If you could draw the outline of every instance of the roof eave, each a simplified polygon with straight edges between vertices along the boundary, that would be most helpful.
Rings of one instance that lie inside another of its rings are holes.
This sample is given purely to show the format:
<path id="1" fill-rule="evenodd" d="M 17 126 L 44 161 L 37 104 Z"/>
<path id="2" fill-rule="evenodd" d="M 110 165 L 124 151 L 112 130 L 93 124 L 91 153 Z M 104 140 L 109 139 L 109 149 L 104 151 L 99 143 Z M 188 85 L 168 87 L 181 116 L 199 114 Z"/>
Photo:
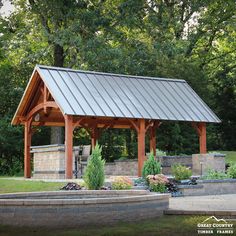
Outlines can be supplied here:
<path id="1" fill-rule="evenodd" d="M 33 79 L 35 74 L 38 69 L 38 66 L 36 65 L 26 87 L 23 94 L 19 104 L 15 113 L 12 119 L 11 124 L 12 125 L 16 125 L 20 124 L 19 119 L 20 116 L 21 118 L 20 109 L 21 107 L 27 93 L 27 92 L 32 80 Z"/>

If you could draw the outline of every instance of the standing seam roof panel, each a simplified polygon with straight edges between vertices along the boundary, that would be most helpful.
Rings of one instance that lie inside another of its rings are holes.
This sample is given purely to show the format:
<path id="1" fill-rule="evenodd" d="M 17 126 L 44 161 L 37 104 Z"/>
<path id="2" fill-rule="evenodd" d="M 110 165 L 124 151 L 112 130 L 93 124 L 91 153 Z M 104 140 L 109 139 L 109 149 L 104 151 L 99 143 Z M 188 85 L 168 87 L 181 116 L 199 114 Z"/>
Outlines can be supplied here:
<path id="1" fill-rule="evenodd" d="M 196 107 L 200 108 L 198 109 L 202 108 L 202 110 L 201 110 L 204 115 L 207 119 L 208 120 L 212 120 L 210 119 L 215 118 L 208 109 L 205 105 L 205 103 L 204 105 L 199 97 L 195 97 L 195 96 L 194 92 L 195 93 L 190 86 L 186 83 L 185 85 L 184 83 L 184 87 L 185 87 L 187 92 L 188 92 L 190 96 L 189 97 L 196 105 Z"/>
<path id="2" fill-rule="evenodd" d="M 36 69 L 39 73 L 56 102 L 64 114 L 88 116 L 109 117 L 140 118 L 162 120 L 169 120 L 205 122 L 220 122 L 219 119 L 196 93 L 184 80 L 180 80 L 134 76 L 120 75 L 97 72 L 90 72 L 61 68 L 42 66 L 36 66 Z M 18 117 L 23 110 L 19 108 L 15 117 Z"/>
<path id="3" fill-rule="evenodd" d="M 161 118 L 161 117 L 165 116 L 165 115 L 161 109 L 156 105 L 155 100 L 151 96 L 149 92 L 147 92 L 146 88 L 142 86 L 139 79 L 136 79 L 135 82 L 136 83 L 135 85 L 136 89 L 141 96 L 146 102 L 151 109 L 153 114 L 152 115 L 152 116 Z M 130 80 L 133 85 L 134 85 L 134 82 L 131 78 Z M 161 116 L 160 114 L 161 112 Z"/>
<path id="4" fill-rule="evenodd" d="M 202 105 L 204 108 L 205 109 L 207 110 L 208 114 L 210 114 L 211 117 L 219 121 L 221 120 L 216 116 L 216 115 L 209 107 L 201 98 L 202 97 L 199 97 L 197 93 L 190 87 L 188 83 L 186 83 L 186 84 L 190 91 L 191 89 L 192 93 L 193 95 L 194 93 L 194 97 L 199 100 L 199 101 Z"/>
<path id="5" fill-rule="evenodd" d="M 105 75 L 104 77 L 106 80 L 110 85 L 114 90 L 115 88 L 115 92 L 120 99 L 132 115 L 134 117 L 143 118 L 143 117 L 127 96 L 113 78 L 114 77 L 109 78 Z"/>
<path id="6" fill-rule="evenodd" d="M 93 113 L 89 115 L 97 115 L 104 116 L 104 114 L 100 108 L 98 106 L 97 102 L 95 101 L 94 100 L 87 88 L 83 83 L 81 78 L 80 77 L 78 73 L 72 72 L 68 72 L 71 78 L 77 86 L 77 87 L 88 105 L 89 105 L 93 112 Z"/>
<path id="7" fill-rule="evenodd" d="M 176 120 L 186 120 L 183 117 L 176 108 L 169 100 L 168 98 L 169 94 L 165 94 L 163 90 L 158 86 L 156 85 L 158 84 L 153 81 L 152 80 L 152 84 L 154 88 L 156 88 L 157 91 L 155 91 L 161 95 L 161 100 L 163 101 L 165 105 L 165 109 L 170 111 L 174 116 Z"/>
<path id="8" fill-rule="evenodd" d="M 124 115 L 117 105 L 114 102 L 112 98 L 107 92 L 106 90 L 100 82 L 96 75 L 92 74 L 91 74 L 86 75 L 90 78 L 91 83 L 93 83 L 93 86 L 96 87 L 101 97 L 103 97 L 105 103 L 106 103 L 110 110 L 112 110 L 114 114 L 116 117 L 120 117 L 124 116 Z"/>
<path id="9" fill-rule="evenodd" d="M 55 80 L 60 87 L 63 88 L 63 93 L 68 95 L 67 98 L 68 96 L 72 109 L 74 110 L 74 114 L 83 114 L 84 112 L 80 105 L 76 99 L 75 95 L 73 94 L 71 90 L 71 86 L 68 86 L 68 85 L 70 81 L 68 79 L 66 83 L 64 79 L 60 74 L 59 71 L 54 70 L 54 72 L 52 69 L 51 73 L 52 77 L 56 79 Z"/>
<path id="10" fill-rule="evenodd" d="M 139 102 L 137 104 L 137 101 L 134 95 L 130 92 L 130 88 L 127 87 L 121 79 L 121 77 L 113 77 L 112 75 L 112 79 L 114 80 L 109 80 L 113 82 L 114 82 L 114 86 L 116 83 L 117 88 L 119 88 L 117 91 L 117 92 L 121 97 L 125 99 L 126 103 L 126 104 L 129 109 L 134 115 L 135 116 L 140 116 L 140 118 L 149 117 L 146 112 L 145 110 Z M 140 110 L 141 108 L 141 112 Z"/>
<path id="11" fill-rule="evenodd" d="M 149 91 L 151 98 L 158 108 L 159 109 L 161 110 L 164 115 L 160 117 L 163 119 L 167 119 L 174 120 L 176 119 L 173 114 L 172 112 L 171 112 L 167 109 L 166 108 L 164 103 L 161 98 L 160 99 L 158 94 L 149 83 L 149 81 L 146 82 L 142 80 L 138 80 L 141 85 L 145 88 L 146 86 L 149 87 L 148 93 Z M 160 116 L 160 113 L 159 114 Z"/>
<path id="12" fill-rule="evenodd" d="M 107 80 L 105 76 L 99 75 L 100 76 L 99 80 L 100 80 L 102 84 L 103 81 L 104 87 L 107 90 L 105 91 L 109 91 L 110 96 L 120 109 L 125 116 L 126 117 L 133 117 L 133 115 L 130 111 L 125 103 L 121 99 L 118 95 L 116 90 L 114 88 L 109 82 L 109 80 Z"/>
<path id="13" fill-rule="evenodd" d="M 173 89 L 180 91 L 181 95 L 182 93 L 182 98 L 185 103 L 189 106 L 195 115 L 197 118 L 198 116 L 198 120 L 206 120 L 206 118 L 202 113 L 197 107 L 196 108 L 193 102 L 192 102 L 186 94 L 186 90 L 183 86 L 179 86 L 179 83 L 173 83 L 172 85 Z"/>
<path id="14" fill-rule="evenodd" d="M 84 74 L 84 76 L 80 75 L 83 80 L 83 81 L 87 86 L 89 88 L 90 92 L 95 100 L 96 100 L 99 105 L 99 106 L 106 116 L 116 116 L 115 114 L 110 108 L 107 104 L 107 103 L 101 95 L 95 86 L 94 86 L 89 77 L 88 74 Z M 95 80 L 97 79 L 92 79 Z"/>
<path id="15" fill-rule="evenodd" d="M 90 106 L 84 98 L 80 92 L 80 91 L 77 86 L 74 82 L 70 76 L 68 72 L 64 71 L 59 71 L 60 75 L 63 77 L 66 82 L 68 86 L 71 90 L 71 92 L 74 96 L 76 98 L 77 102 L 81 107 L 83 111 L 81 114 L 88 115 L 94 114 L 93 110 L 90 107 Z"/>
<path id="16" fill-rule="evenodd" d="M 148 112 L 147 108 L 146 110 L 146 105 L 144 100 L 138 98 L 138 93 L 135 93 L 134 90 L 136 89 L 132 84 L 130 87 L 130 79 L 128 78 L 119 77 L 121 78 L 115 80 L 118 84 L 119 82 L 124 84 L 123 88 L 122 86 L 124 92 L 133 104 L 134 104 L 137 109 L 137 110 L 141 112 L 142 115 L 143 113 L 145 118 L 146 117 L 152 118 L 153 117 L 150 113 L 152 112 Z"/>
<path id="17" fill-rule="evenodd" d="M 196 116 L 192 111 L 190 107 L 189 108 L 187 104 L 186 103 L 184 107 L 184 101 L 183 100 L 181 96 L 181 92 L 179 91 L 174 90 L 172 86 L 170 85 L 174 83 L 172 82 L 167 82 L 165 87 L 168 91 L 169 93 L 174 95 L 175 97 L 175 99 L 177 103 L 181 108 L 183 112 L 180 113 L 183 114 L 188 114 L 188 115 L 193 121 L 200 118 L 197 117 L 196 119 Z M 189 118 L 185 116 L 185 119 L 187 119 Z"/>
<path id="18" fill-rule="evenodd" d="M 64 93 L 62 91 L 55 82 L 51 75 L 47 69 L 41 69 L 39 72 L 40 76 L 41 75 L 44 82 L 48 88 L 50 92 L 50 93 L 54 95 L 54 98 L 56 102 L 64 113 L 74 114 L 74 112 L 68 100 L 64 97 Z"/>

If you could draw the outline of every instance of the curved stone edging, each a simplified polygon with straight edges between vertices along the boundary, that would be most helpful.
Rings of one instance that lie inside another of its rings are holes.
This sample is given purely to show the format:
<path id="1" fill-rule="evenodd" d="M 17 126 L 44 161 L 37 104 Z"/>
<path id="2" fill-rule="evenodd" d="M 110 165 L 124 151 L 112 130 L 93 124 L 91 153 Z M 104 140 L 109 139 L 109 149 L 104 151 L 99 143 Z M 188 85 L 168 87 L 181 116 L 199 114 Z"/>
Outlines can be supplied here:
<path id="1" fill-rule="evenodd" d="M 4 225 L 10 225 L 25 226 L 29 225 L 34 226 L 57 226 L 57 227 L 86 225 L 95 224 L 100 224 L 115 223 L 121 221 L 133 221 L 151 218 L 162 215 L 164 210 L 168 209 L 170 194 L 158 194 L 143 190 L 129 190 L 125 191 L 113 190 L 97 190 L 93 191 L 87 190 L 82 190 L 80 191 L 68 191 L 46 192 L 27 193 L 5 194 L 0 194 L 0 223 Z"/>

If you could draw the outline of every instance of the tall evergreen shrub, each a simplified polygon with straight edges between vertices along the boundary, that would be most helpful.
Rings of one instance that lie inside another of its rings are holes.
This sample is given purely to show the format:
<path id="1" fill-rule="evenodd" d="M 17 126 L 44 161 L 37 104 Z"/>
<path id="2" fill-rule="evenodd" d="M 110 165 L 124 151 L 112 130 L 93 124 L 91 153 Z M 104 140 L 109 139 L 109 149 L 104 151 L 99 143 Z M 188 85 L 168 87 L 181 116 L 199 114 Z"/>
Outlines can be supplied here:
<path id="1" fill-rule="evenodd" d="M 159 162 L 155 160 L 153 152 L 152 151 L 149 155 L 148 159 L 145 161 L 142 171 L 142 175 L 145 179 L 148 175 L 153 175 L 160 174 L 161 170 L 161 167 L 160 162 Z"/>
<path id="2" fill-rule="evenodd" d="M 84 179 L 86 186 L 91 190 L 97 190 L 101 188 L 103 186 L 105 178 L 104 169 L 105 162 L 102 158 L 101 151 L 102 153 L 102 149 L 97 143 L 95 147 L 96 148 L 94 148 L 90 157 L 88 161 L 87 167 L 85 172 Z"/>

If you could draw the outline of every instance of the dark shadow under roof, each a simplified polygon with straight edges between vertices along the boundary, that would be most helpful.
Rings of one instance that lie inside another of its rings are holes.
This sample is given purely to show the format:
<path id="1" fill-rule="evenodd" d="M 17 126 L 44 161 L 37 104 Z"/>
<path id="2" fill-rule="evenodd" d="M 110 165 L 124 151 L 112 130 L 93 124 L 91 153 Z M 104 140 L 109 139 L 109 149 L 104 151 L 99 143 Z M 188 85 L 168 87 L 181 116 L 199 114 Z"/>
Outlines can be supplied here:
<path id="1" fill-rule="evenodd" d="M 220 122 L 219 118 L 213 112 L 184 80 L 146 77 L 122 75 L 105 73 L 76 70 L 38 65 L 36 69 L 64 114 L 73 115 L 90 116 L 107 117 L 130 118 L 139 118 L 161 120 L 184 121 L 207 122 Z"/>

